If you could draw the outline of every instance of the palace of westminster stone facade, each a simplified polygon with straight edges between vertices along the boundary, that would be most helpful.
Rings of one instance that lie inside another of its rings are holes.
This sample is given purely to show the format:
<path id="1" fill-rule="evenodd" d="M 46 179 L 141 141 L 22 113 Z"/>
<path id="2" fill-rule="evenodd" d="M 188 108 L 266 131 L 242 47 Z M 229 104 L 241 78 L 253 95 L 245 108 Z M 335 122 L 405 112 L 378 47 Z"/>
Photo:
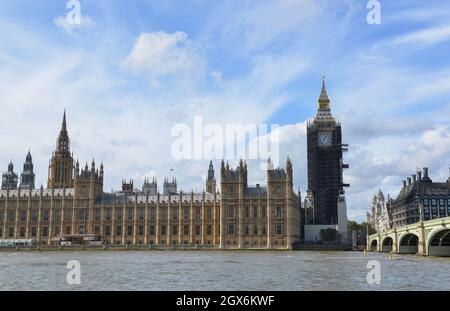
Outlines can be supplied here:
<path id="1" fill-rule="evenodd" d="M 0 239 L 32 239 L 43 245 L 57 244 L 63 239 L 78 240 L 81 244 L 94 239 L 105 244 L 192 245 L 215 248 L 259 248 L 290 249 L 302 239 L 301 194 L 293 192 L 293 170 L 291 160 L 287 159 L 285 168 L 274 168 L 269 158 L 267 169 L 267 185 L 251 187 L 247 185 L 247 164 L 241 160 L 237 168 L 231 168 L 228 163 L 221 162 L 219 191 L 218 193 L 212 161 L 209 166 L 205 189 L 202 193 L 185 193 L 177 190 L 177 183 L 175 179 L 164 181 L 163 193 L 159 194 L 156 180 L 146 179 L 141 191 L 135 191 L 132 181 L 122 181 L 122 191 L 107 193 L 103 192 L 104 164 L 97 167 L 94 161 L 83 168 L 74 160 L 70 148 L 65 111 L 63 122 L 49 166 L 47 187 L 36 189 L 31 152 L 28 152 L 20 180 L 11 162 L 2 177 L 2 189 L 0 193 Z"/>

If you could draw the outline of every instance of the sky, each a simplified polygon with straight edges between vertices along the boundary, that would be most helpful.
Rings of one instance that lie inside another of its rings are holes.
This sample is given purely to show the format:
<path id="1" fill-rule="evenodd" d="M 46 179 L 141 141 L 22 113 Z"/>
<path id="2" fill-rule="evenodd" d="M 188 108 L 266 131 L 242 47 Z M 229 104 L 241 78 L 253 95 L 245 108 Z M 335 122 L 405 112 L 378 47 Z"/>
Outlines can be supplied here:
<path id="1" fill-rule="evenodd" d="M 279 128 L 258 138 L 262 140 L 277 136 L 281 167 L 288 155 L 292 158 L 295 190 L 301 189 L 303 197 L 307 188 L 306 151 L 306 121 L 316 114 L 318 98 L 324 74 L 333 115 L 342 123 L 343 141 L 350 146 L 343 160 L 350 165 L 343 178 L 352 186 L 346 190 L 348 218 L 363 222 L 374 194 L 380 189 L 395 198 L 405 178 L 423 167 L 429 167 L 431 179 L 438 181 L 448 180 L 450 164 L 450 7 L 442 1 L 402 0 L 381 2 L 381 24 L 368 24 L 367 0 L 248 0 L 132 1 L 80 0 L 81 24 L 69 24 L 67 0 L 1 0 L 0 5 L 0 138 L 2 142 L 0 164 L 5 172 L 10 159 L 19 173 L 29 148 L 33 156 L 38 185 L 47 183 L 48 166 L 65 109 L 74 157 L 82 162 L 103 161 L 105 168 L 105 190 L 120 189 L 122 178 L 133 179 L 135 186 L 140 188 L 145 176 L 157 176 L 160 189 L 165 176 L 176 176 L 181 191 L 203 191 L 209 159 L 177 159 L 173 157 L 173 126 L 182 123 L 193 129 L 194 117 L 200 116 L 205 124 L 278 124 Z M 265 173 L 259 160 L 249 160 L 249 184 L 265 183 Z M 217 175 L 220 162 L 218 158 L 213 160 Z M 230 166 L 236 166 L 239 160 L 230 158 Z"/>

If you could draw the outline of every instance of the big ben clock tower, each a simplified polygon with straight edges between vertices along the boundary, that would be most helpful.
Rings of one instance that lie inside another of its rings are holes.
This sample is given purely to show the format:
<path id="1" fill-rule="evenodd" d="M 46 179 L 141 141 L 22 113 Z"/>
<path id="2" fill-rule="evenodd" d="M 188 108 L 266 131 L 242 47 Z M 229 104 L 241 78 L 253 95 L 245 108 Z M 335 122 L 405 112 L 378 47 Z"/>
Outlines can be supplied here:
<path id="1" fill-rule="evenodd" d="M 312 211 L 311 224 L 320 225 L 337 225 L 344 217 L 346 222 L 346 210 L 339 212 L 339 205 L 345 204 L 344 187 L 350 186 L 343 183 L 343 169 L 348 168 L 348 165 L 344 164 L 342 158 L 343 151 L 347 151 L 348 145 L 342 144 L 341 124 L 334 119 L 331 113 L 330 104 L 330 100 L 327 94 L 325 85 L 324 79 L 320 96 L 318 100 L 318 109 L 316 117 L 307 124 L 307 150 L 308 172 L 308 193 L 311 204 Z"/>

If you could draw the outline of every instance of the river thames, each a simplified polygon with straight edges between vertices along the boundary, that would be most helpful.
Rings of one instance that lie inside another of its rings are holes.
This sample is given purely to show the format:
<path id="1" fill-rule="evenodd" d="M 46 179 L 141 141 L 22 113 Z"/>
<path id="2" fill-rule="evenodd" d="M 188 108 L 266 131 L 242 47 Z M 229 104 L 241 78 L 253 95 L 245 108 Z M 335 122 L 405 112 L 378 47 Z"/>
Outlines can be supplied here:
<path id="1" fill-rule="evenodd" d="M 450 290 L 450 258 L 422 257 L 411 255 L 394 255 L 391 259 L 387 254 L 377 253 L 370 253 L 366 256 L 361 252 L 325 252 L 303 251 L 270 252 L 262 251 L 128 251 L 30 252 L 10 252 L 0 251 L 0 290 L 176 290 L 273 290 Z M 66 267 L 69 260 L 78 260 L 81 266 L 81 285 L 67 285 L 66 276 L 69 271 Z M 371 259 L 380 262 L 381 272 L 380 284 L 368 284 L 367 277 L 370 270 L 366 265 Z"/>

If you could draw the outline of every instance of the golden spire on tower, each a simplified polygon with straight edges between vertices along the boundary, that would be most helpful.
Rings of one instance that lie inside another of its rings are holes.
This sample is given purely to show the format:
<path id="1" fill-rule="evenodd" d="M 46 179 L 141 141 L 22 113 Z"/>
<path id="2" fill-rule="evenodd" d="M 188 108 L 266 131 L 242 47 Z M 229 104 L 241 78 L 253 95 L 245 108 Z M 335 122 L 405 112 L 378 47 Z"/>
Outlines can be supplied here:
<path id="1" fill-rule="evenodd" d="M 325 84 L 325 75 L 323 75 L 322 88 L 320 96 L 318 100 L 318 109 L 321 110 L 330 110 L 330 100 L 327 94 Z"/>

